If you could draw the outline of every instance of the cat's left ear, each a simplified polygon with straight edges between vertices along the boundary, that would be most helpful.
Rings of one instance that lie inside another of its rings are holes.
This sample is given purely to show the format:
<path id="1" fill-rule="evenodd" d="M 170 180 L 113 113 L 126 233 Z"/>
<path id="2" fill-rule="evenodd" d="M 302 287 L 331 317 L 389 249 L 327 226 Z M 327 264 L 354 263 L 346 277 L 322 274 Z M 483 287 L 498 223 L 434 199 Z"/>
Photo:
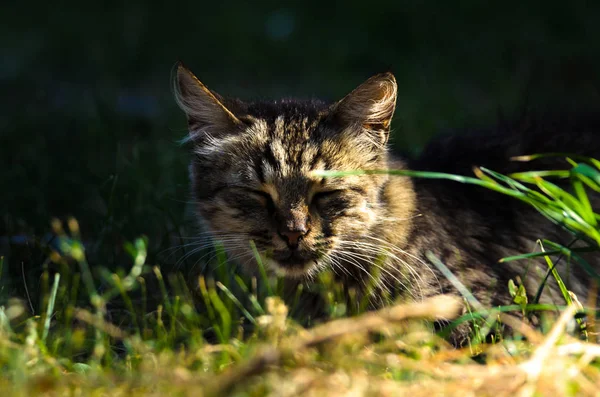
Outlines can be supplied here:
<path id="1" fill-rule="evenodd" d="M 236 130 L 242 123 L 231 110 L 224 105 L 223 100 L 218 94 L 210 90 L 188 69 L 181 62 L 177 64 L 177 73 L 174 86 L 175 98 L 181 109 L 185 111 L 188 119 L 188 125 L 190 133 L 190 138 L 200 143 L 207 133 L 216 138 Z"/>
<path id="2" fill-rule="evenodd" d="M 395 109 L 397 94 L 397 86 L 395 78 L 392 73 L 387 72 L 376 75 L 370 78 L 339 101 L 332 106 L 331 111 L 342 123 L 347 124 L 360 125 L 368 132 L 373 133 L 378 143 L 385 144 L 389 137 L 390 125 Z"/>

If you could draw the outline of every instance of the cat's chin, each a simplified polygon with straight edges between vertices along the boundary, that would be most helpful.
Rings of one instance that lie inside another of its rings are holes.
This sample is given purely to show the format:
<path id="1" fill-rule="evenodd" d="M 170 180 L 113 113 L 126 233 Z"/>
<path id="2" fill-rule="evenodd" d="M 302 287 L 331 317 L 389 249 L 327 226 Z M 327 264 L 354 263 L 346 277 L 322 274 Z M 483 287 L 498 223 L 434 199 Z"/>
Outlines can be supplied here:
<path id="1" fill-rule="evenodd" d="M 301 263 L 295 263 L 285 262 L 269 259 L 268 262 L 269 267 L 275 271 L 275 273 L 281 276 L 291 278 L 302 278 L 309 274 L 312 269 L 316 266 L 314 261 L 309 261 Z"/>

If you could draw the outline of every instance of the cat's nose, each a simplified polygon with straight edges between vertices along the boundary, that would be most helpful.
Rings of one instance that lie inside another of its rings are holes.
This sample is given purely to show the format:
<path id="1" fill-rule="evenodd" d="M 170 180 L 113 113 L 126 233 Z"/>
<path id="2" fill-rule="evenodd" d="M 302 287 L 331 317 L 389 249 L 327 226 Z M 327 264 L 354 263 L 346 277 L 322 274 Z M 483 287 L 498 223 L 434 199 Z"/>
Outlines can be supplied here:
<path id="1" fill-rule="evenodd" d="M 292 230 L 283 230 L 279 231 L 280 236 L 285 240 L 290 248 L 297 248 L 299 243 L 302 239 L 308 232 L 307 226 L 303 225 Z"/>

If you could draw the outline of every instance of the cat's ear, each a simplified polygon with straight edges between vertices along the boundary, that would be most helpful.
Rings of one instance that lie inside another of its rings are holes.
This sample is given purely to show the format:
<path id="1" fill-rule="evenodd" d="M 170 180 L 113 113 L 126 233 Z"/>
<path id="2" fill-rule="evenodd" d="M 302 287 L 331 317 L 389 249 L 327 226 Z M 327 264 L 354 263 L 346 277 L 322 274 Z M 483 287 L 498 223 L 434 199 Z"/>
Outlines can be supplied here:
<path id="1" fill-rule="evenodd" d="M 177 70 L 174 85 L 175 100 L 179 106 L 187 115 L 189 132 L 191 140 L 196 140 L 202 138 L 205 134 L 216 135 L 220 135 L 231 131 L 243 123 L 224 105 L 221 97 L 207 88 L 197 77 L 180 62 L 176 65 Z"/>
<path id="2" fill-rule="evenodd" d="M 359 125 L 372 134 L 378 143 L 385 144 L 388 140 L 391 121 L 395 109 L 397 94 L 397 86 L 395 78 L 391 72 L 376 75 L 370 78 L 355 89 L 338 102 L 333 105 L 331 110 L 338 120 L 345 124 Z"/>

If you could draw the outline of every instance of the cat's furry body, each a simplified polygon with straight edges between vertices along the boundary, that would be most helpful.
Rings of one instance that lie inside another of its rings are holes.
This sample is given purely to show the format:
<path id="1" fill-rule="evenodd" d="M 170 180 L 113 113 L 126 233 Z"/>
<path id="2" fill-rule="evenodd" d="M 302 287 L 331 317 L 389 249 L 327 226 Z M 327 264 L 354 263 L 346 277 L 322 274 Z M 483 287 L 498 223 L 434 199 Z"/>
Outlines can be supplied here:
<path id="1" fill-rule="evenodd" d="M 396 83 L 391 73 L 374 76 L 340 101 L 330 105 L 319 102 L 288 101 L 252 103 L 224 99 L 206 88 L 185 67 L 179 66 L 175 98 L 187 114 L 194 155 L 190 168 L 197 213 L 214 238 L 221 241 L 232 259 L 251 269 L 256 266 L 248 241 L 253 240 L 269 268 L 293 277 L 309 279 L 317 271 L 330 267 L 346 282 L 360 287 L 371 283 L 374 274 L 379 274 L 378 287 L 412 299 L 453 290 L 449 282 L 428 264 L 425 253 L 431 250 L 485 305 L 508 304 L 507 280 L 526 273 L 524 263 L 498 264 L 499 258 L 534 251 L 536 239 L 546 238 L 568 244 L 569 235 L 523 203 L 480 187 L 439 180 L 371 175 L 323 178 L 314 175 L 313 170 L 339 170 L 412 169 L 472 175 L 472 166 L 484 166 L 502 173 L 528 168 L 551 167 L 554 160 L 529 164 L 510 162 L 509 157 L 537 152 L 574 152 L 595 156 L 600 155 L 595 126 L 578 128 L 572 122 L 561 125 L 508 126 L 486 133 L 441 138 L 429 145 L 417 159 L 394 159 L 387 151 L 386 144 L 396 99 Z M 569 289 L 584 298 L 588 279 L 580 270 L 562 267 Z M 535 293 L 541 276 L 531 267 L 523 279 L 529 293 Z M 544 299 L 561 301 L 554 288 L 548 288 Z M 537 260 L 533 266 L 545 271 L 548 266 Z M 589 258 L 598 269 L 599 258 Z"/>
<path id="2" fill-rule="evenodd" d="M 546 239 L 568 245 L 575 239 L 572 235 L 542 216 L 532 207 L 514 199 L 478 186 L 458 184 L 450 181 L 415 178 L 412 183 L 417 197 L 416 212 L 424 215 L 414 219 L 406 250 L 417 255 L 428 249 L 438 256 L 475 294 L 485 306 L 511 303 L 507 284 L 519 274 L 529 294 L 534 295 L 548 269 L 543 259 L 502 263 L 497 262 L 501 258 L 540 250 L 536 243 L 537 239 Z M 524 163 L 509 160 L 513 157 L 536 153 L 563 152 L 599 157 L 600 143 L 595 136 L 600 127 L 597 121 L 581 124 L 568 118 L 560 119 L 554 116 L 539 117 L 540 122 L 519 122 L 511 125 L 503 124 L 493 130 L 442 137 L 430 143 L 418 158 L 408 162 L 408 168 L 426 171 L 435 171 L 463 175 L 472 175 L 473 166 L 482 166 L 504 174 L 537 169 L 568 169 L 568 164 L 561 156 Z M 557 266 L 571 291 L 584 300 L 591 278 L 579 267 L 561 258 Z M 564 303 L 555 281 L 551 279 L 542 298 L 544 302 Z M 596 269 L 600 269 L 600 258 L 596 255 L 587 258 Z M 440 279 L 444 291 L 452 290 L 447 280 Z M 598 206 L 598 196 L 591 192 L 593 207 Z M 423 230 L 436 230 L 425 234 Z"/>

